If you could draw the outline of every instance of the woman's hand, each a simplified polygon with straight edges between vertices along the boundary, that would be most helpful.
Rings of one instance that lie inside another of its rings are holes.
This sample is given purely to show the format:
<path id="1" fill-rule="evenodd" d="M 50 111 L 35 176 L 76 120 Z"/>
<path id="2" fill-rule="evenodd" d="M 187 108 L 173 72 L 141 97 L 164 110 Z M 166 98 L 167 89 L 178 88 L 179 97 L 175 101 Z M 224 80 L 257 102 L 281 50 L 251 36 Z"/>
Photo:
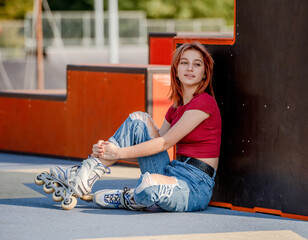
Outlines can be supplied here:
<path id="1" fill-rule="evenodd" d="M 92 150 L 91 158 L 92 157 L 94 157 L 99 158 L 101 153 L 102 153 L 102 145 L 104 141 L 100 140 L 99 142 L 98 140 L 98 143 L 93 145 Z"/>
<path id="2" fill-rule="evenodd" d="M 118 156 L 118 152 L 119 148 L 114 145 L 114 144 L 107 141 L 103 141 L 101 140 L 96 144 L 94 144 L 92 149 L 93 153 L 91 155 L 92 157 L 96 157 L 103 160 L 115 160 L 119 158 Z"/>

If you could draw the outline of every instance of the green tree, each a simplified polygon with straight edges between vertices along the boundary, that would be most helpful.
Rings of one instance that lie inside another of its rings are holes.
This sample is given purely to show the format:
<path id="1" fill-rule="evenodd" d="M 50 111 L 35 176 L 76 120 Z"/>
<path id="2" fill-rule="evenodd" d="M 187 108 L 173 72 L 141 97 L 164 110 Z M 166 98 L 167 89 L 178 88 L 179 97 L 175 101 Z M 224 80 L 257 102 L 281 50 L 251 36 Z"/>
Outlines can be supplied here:
<path id="1" fill-rule="evenodd" d="M 22 19 L 24 18 L 26 13 L 30 11 L 33 11 L 34 1 L 35 0 L 0 0 L 0 19 Z M 51 10 L 55 11 L 60 10 L 93 10 L 93 4 L 94 0 L 48 0 Z"/>
<path id="2" fill-rule="evenodd" d="M 119 10 L 141 10 L 146 12 L 148 18 L 194 18 L 217 17 L 221 17 L 226 19 L 228 24 L 233 24 L 234 0 L 118 0 Z M 0 0 L 0 14 L 1 18 L 18 19 L 22 19 L 27 11 L 32 11 L 33 7 L 33 0 Z M 48 0 L 51 10 L 55 11 L 60 10 L 93 10 L 94 0 Z M 108 9 L 108 0 L 104 0 L 104 6 L 105 10 Z"/>
<path id="3" fill-rule="evenodd" d="M 23 19 L 26 12 L 31 11 L 32 11 L 33 7 L 33 0 L 0 0 L 0 19 Z"/>
<path id="4" fill-rule="evenodd" d="M 229 24 L 233 23 L 234 11 L 234 0 L 190 0 L 192 1 L 184 0 L 118 0 L 119 4 L 119 9 L 124 10 L 142 10 L 146 12 L 148 18 L 185 18 L 183 19 L 192 18 L 219 17 L 225 18 Z"/>

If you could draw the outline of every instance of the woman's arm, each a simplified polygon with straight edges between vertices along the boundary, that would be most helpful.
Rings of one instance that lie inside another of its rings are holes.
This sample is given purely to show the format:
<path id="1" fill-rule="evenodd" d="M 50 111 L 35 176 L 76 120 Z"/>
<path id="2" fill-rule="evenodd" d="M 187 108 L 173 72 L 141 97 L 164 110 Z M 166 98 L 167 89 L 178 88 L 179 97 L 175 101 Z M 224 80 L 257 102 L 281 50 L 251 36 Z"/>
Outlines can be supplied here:
<path id="1" fill-rule="evenodd" d="M 165 135 L 165 134 L 170 128 L 171 124 L 165 119 L 160 129 L 159 130 L 159 135 L 161 136 Z"/>
<path id="2" fill-rule="evenodd" d="M 113 143 L 105 142 L 103 145 L 102 151 L 99 157 L 106 160 L 133 158 L 152 155 L 163 151 L 168 149 L 179 141 L 189 133 L 195 128 L 203 121 L 211 115 L 199 110 L 190 110 L 185 112 L 181 118 L 173 127 L 166 131 L 168 129 L 168 125 L 162 126 L 162 135 L 159 137 L 153 139 L 130 147 L 120 148 L 116 147 Z"/>

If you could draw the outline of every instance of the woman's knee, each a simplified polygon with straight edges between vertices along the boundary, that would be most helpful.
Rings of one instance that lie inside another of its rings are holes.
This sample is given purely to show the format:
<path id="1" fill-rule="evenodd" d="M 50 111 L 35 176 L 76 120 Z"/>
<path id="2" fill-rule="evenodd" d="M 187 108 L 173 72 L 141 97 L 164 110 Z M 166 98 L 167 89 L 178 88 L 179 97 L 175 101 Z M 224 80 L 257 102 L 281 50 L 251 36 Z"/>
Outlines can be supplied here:
<path id="1" fill-rule="evenodd" d="M 157 174 L 153 174 L 145 173 L 141 177 L 137 186 L 134 193 L 135 200 L 140 204 L 147 206 L 150 206 L 155 204 L 165 210 L 170 211 L 185 211 L 187 208 L 187 204 L 188 194 L 186 191 L 182 191 L 181 187 L 178 182 L 176 178 L 170 177 L 169 179 L 165 178 L 160 178 L 161 175 Z M 160 180 L 162 182 L 156 182 Z"/>
<path id="2" fill-rule="evenodd" d="M 151 174 L 149 172 L 145 172 L 141 177 L 139 180 L 139 181 L 135 190 L 135 193 L 138 194 L 145 190 L 146 188 L 156 185 L 156 183 L 153 179 Z"/>
<path id="3" fill-rule="evenodd" d="M 145 123 L 146 126 L 151 137 L 154 138 L 159 137 L 159 133 L 158 132 L 159 130 L 153 120 L 149 114 L 144 112 L 138 111 L 130 114 L 129 116 L 132 121 L 137 120 L 139 120 Z"/>
<path id="4" fill-rule="evenodd" d="M 176 184 L 177 182 L 175 178 L 173 177 L 171 177 L 159 174 L 151 174 L 151 177 L 154 182 L 156 182 L 156 184 Z"/>
<path id="5" fill-rule="evenodd" d="M 148 172 L 147 172 L 143 174 L 137 187 L 136 188 L 136 193 L 140 193 L 141 192 L 147 188 L 156 185 L 168 185 L 168 184 L 172 185 L 177 184 L 177 180 L 173 177 L 169 177 L 164 175 L 158 174 L 155 173 L 151 174 Z"/>
<path id="6" fill-rule="evenodd" d="M 140 120 L 144 122 L 145 123 L 147 123 L 149 118 L 150 117 L 148 113 L 143 112 L 139 111 L 138 111 L 131 113 L 129 116 L 131 120 Z"/>

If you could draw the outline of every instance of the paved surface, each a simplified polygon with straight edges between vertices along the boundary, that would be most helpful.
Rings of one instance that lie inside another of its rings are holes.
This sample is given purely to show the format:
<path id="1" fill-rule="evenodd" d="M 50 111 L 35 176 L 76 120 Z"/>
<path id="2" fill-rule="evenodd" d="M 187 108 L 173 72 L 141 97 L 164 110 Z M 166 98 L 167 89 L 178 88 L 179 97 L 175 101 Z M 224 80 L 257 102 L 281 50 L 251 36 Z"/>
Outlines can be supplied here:
<path id="1" fill-rule="evenodd" d="M 92 48 L 82 48 L 78 47 L 74 48 L 69 48 L 63 49 L 51 48 L 47 48 L 47 54 L 44 60 L 44 67 L 45 89 L 66 89 L 66 68 L 67 64 L 109 64 L 109 49 L 107 48 L 98 49 Z M 30 57 L 22 59 L 2 59 L 5 70 L 14 89 L 23 89 L 25 80 L 26 69 L 30 62 Z M 124 64 L 148 64 L 148 45 L 133 46 L 128 45 L 126 46 L 121 46 L 119 50 L 119 63 Z M 0 75 L 0 89 L 6 89 L 4 82 Z M 34 61 L 32 70 L 36 72 L 36 64 Z"/>
<path id="2" fill-rule="evenodd" d="M 94 204 L 78 200 L 78 205 L 73 210 L 67 211 L 62 210 L 59 203 L 55 203 L 50 196 L 43 192 L 42 187 L 34 184 L 33 180 L 36 173 L 48 169 L 53 165 L 74 165 L 80 162 L 52 158 L 23 155 L 0 153 L 0 239 L 120 239 L 125 240 L 130 239 L 143 240 L 158 239 L 162 240 L 169 239 L 186 239 L 233 240 L 238 239 L 253 240 L 257 239 L 302 240 L 308 238 L 308 222 L 282 218 L 277 216 L 239 212 L 221 208 L 209 207 L 205 211 L 188 213 L 174 213 L 164 212 L 154 208 L 148 211 L 138 212 L 123 210 L 100 209 Z M 134 187 L 140 173 L 138 168 L 120 165 L 111 167 L 112 174 L 105 176 L 103 180 L 98 181 L 94 187 L 94 191 L 105 188 L 121 188 L 125 186 Z"/>

